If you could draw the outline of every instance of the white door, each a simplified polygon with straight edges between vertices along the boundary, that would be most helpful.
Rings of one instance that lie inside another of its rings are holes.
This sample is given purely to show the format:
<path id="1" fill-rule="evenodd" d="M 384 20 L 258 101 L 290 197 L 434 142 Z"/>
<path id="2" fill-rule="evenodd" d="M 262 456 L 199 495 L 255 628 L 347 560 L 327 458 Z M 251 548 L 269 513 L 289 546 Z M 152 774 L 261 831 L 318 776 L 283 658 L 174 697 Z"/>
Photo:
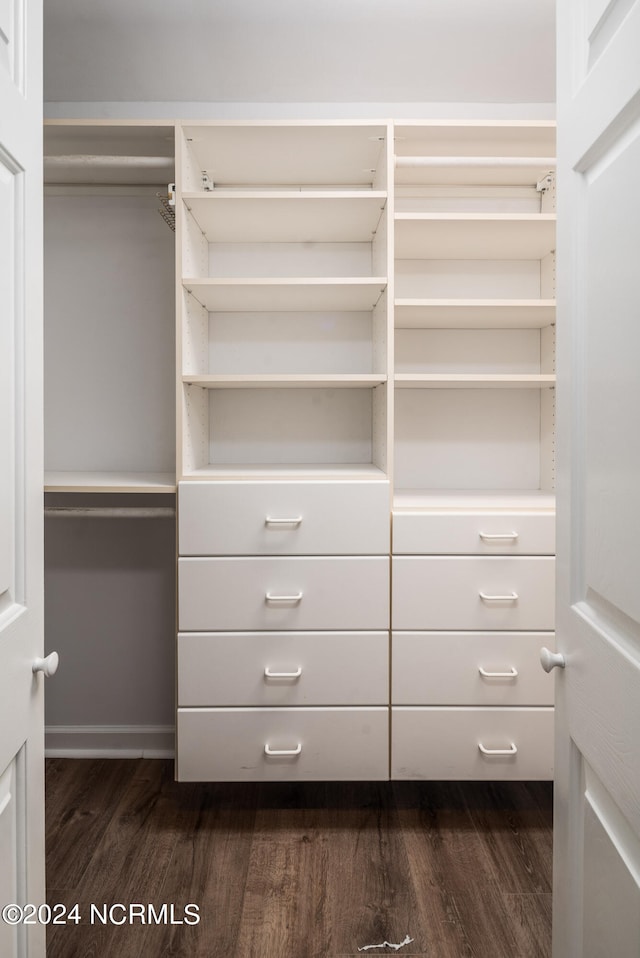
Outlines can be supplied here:
<path id="1" fill-rule="evenodd" d="M 558 248 L 558 566 L 558 647 L 566 666 L 557 672 L 557 761 L 554 884 L 554 958 L 638 958 L 640 950 L 640 0 L 558 0 L 559 105 Z"/>
<path id="2" fill-rule="evenodd" d="M 21 923 L 19 907 L 44 902 L 43 773 L 43 676 L 32 672 L 33 662 L 43 651 L 42 403 L 42 146 L 41 0 L 0 0 L 0 956 L 44 956 L 44 925 Z"/>

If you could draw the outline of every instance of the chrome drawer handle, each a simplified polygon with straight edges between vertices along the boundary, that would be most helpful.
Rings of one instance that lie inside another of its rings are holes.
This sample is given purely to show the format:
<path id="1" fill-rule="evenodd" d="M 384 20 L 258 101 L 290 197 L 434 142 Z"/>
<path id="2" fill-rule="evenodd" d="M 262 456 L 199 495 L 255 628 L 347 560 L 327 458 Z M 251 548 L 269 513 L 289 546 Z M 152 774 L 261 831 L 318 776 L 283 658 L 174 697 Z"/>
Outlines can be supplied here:
<path id="1" fill-rule="evenodd" d="M 270 516 L 265 516 L 265 525 L 292 525 L 299 526 L 303 520 L 303 516 L 277 518 Z"/>
<path id="2" fill-rule="evenodd" d="M 478 665 L 478 670 L 481 676 L 485 678 L 516 678 L 518 675 L 518 671 L 513 667 L 508 671 L 487 671 L 482 667 Z"/>
<path id="3" fill-rule="evenodd" d="M 300 665 L 297 670 L 293 672 L 273 672 L 269 667 L 265 667 L 264 672 L 265 678 L 276 679 L 298 679 L 302 674 L 302 668 Z"/>
<path id="4" fill-rule="evenodd" d="M 280 595 L 267 592 L 265 594 L 265 601 L 268 602 L 299 603 L 303 596 L 303 592 L 301 591 L 295 594 L 284 594 Z"/>
<path id="5" fill-rule="evenodd" d="M 302 744 L 298 743 L 296 747 L 292 749 L 272 749 L 269 744 L 265 744 L 264 748 L 264 752 L 266 756 L 294 757 L 300 755 L 302 750 Z"/>
<path id="6" fill-rule="evenodd" d="M 514 531 L 502 534 L 490 534 L 479 532 L 479 536 L 482 540 L 486 541 L 497 540 L 514 540 L 514 541 L 518 539 L 518 533 Z"/>
<path id="7" fill-rule="evenodd" d="M 479 591 L 479 597 L 486 602 L 514 602 L 518 600 L 518 594 L 514 592 L 502 595 L 492 595 Z"/>
<path id="8" fill-rule="evenodd" d="M 477 747 L 483 755 L 490 756 L 508 756 L 517 754 L 517 748 L 515 744 L 511 743 L 510 747 L 506 749 L 486 749 L 480 742 Z"/>

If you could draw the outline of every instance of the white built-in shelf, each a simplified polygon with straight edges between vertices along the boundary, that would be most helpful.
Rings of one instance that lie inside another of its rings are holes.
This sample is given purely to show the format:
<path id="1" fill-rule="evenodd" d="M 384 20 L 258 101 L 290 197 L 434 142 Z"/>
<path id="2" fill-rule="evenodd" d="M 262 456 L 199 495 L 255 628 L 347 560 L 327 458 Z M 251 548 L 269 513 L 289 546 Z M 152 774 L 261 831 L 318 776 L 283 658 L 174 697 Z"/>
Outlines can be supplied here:
<path id="1" fill-rule="evenodd" d="M 185 193 L 182 198 L 209 242 L 271 242 L 370 242 L 375 234 L 386 202 L 387 194 L 382 191 L 361 190 L 357 191 L 251 191 L 195 193 Z"/>
<path id="2" fill-rule="evenodd" d="M 395 181 L 397 185 L 412 185 L 511 186 L 535 186 L 550 172 L 554 171 L 556 166 L 555 157 L 501 156 L 448 156 L 429 155 L 425 156 L 395 156 Z"/>
<path id="3" fill-rule="evenodd" d="M 275 121 L 244 123 L 210 122 L 184 125 L 184 134 L 197 169 L 206 171 L 215 185 L 254 185 L 259 184 L 282 185 L 371 185 L 380 167 L 385 148 L 386 126 L 367 123 L 314 121 L 290 123 Z"/>
<path id="4" fill-rule="evenodd" d="M 556 378 L 554 374 L 469 374 L 397 373 L 394 377 L 396 388 L 435 388 L 439 389 L 448 388 L 526 388 L 546 388 L 555 386 Z"/>
<path id="5" fill-rule="evenodd" d="M 541 260 L 555 248 L 555 214 L 486 213 L 397 213 L 395 219 L 395 254 L 397 259 L 434 259 Z"/>
<path id="6" fill-rule="evenodd" d="M 555 323 L 555 299 L 453 299 L 399 298 L 395 301 L 395 328 L 506 328 L 541 328 Z"/>
<path id="7" fill-rule="evenodd" d="M 476 157 L 494 157 L 498 163 L 503 158 L 553 157 L 555 153 L 556 122 L 551 120 L 520 121 L 479 119 L 466 121 L 452 120 L 409 120 L 396 124 L 394 131 L 395 139 L 395 154 L 405 156 Z"/>
<path id="8" fill-rule="evenodd" d="M 182 283 L 208 311 L 267 311 L 371 311 L 388 284 L 386 277 L 310 278 L 220 278 L 191 280 L 185 278 Z"/>
<path id="9" fill-rule="evenodd" d="M 359 480 L 379 480 L 389 478 L 384 471 L 371 463 L 289 463 L 267 464 L 262 463 L 252 464 L 217 464 L 195 469 L 183 476 L 181 480 L 198 480 L 214 478 L 248 480 L 264 479 L 268 480 L 279 479 L 315 479 L 344 481 L 352 479 Z"/>
<path id="10" fill-rule="evenodd" d="M 190 385 L 197 385 L 207 389 L 288 388 L 363 388 L 374 387 L 386 382 L 387 378 L 384 374 L 373 373 L 356 375 L 348 374 L 260 374 L 256 375 L 248 374 L 183 375 L 183 383 Z"/>
<path id="11" fill-rule="evenodd" d="M 396 489 L 393 498 L 393 511 L 452 511 L 461 512 L 468 511 L 474 513 L 485 511 L 493 513 L 497 511 L 511 512 L 516 511 L 553 511 L 555 507 L 555 495 L 553 491 L 543 490 L 445 490 L 410 489 Z"/>
<path id="12" fill-rule="evenodd" d="M 55 493 L 155 493 L 163 494 L 176 492 L 176 481 L 174 473 L 103 471 L 88 472 L 66 471 L 46 471 L 44 478 L 44 491 Z"/>

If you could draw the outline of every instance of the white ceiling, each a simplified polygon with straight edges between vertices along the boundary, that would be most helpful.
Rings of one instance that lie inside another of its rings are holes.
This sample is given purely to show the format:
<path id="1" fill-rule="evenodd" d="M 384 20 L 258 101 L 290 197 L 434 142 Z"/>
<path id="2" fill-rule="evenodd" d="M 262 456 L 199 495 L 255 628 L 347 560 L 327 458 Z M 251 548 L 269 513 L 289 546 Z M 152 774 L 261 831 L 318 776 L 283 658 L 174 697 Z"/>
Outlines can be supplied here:
<path id="1" fill-rule="evenodd" d="M 286 103 L 377 102 L 501 102 L 552 102 L 555 98 L 555 0 L 45 0 L 45 100 L 50 101 L 153 101 Z"/>

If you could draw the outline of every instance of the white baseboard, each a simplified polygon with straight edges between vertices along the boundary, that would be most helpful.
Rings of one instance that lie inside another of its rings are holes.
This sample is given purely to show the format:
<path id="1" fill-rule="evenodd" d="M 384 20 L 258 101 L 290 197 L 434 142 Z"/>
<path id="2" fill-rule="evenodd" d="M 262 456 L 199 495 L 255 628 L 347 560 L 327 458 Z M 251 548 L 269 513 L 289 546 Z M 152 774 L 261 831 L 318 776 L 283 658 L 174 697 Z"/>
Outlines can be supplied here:
<path id="1" fill-rule="evenodd" d="M 45 757 L 56 758 L 175 758 L 175 730 L 173 726 L 46 726 L 45 731 Z"/>

